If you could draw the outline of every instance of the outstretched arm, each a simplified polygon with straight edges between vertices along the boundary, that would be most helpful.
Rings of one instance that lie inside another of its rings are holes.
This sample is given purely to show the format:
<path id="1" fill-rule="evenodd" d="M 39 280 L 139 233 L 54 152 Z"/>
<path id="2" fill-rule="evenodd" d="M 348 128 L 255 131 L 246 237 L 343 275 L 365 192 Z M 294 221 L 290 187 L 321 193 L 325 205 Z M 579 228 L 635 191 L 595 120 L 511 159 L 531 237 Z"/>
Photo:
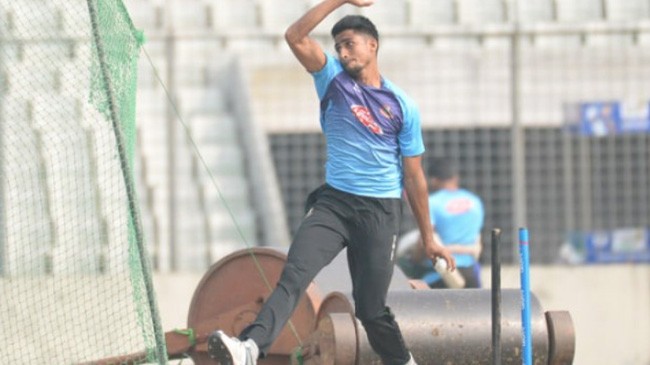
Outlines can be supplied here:
<path id="1" fill-rule="evenodd" d="M 332 12 L 341 6 L 347 3 L 361 7 L 373 5 L 374 0 L 324 0 L 312 8 L 286 30 L 285 35 L 285 39 L 294 54 L 300 63 L 305 67 L 308 72 L 315 72 L 321 70 L 325 64 L 326 58 L 320 45 L 312 38 L 308 36 L 314 28 L 319 24 Z"/>
<path id="2" fill-rule="evenodd" d="M 454 243 L 446 244 L 444 245 L 454 254 L 468 254 L 473 256 L 477 261 L 480 256 L 482 248 L 481 236 L 478 235 L 474 244 L 473 245 L 455 244 Z"/>
<path id="3" fill-rule="evenodd" d="M 449 250 L 444 247 L 441 243 L 434 240 L 434 233 L 429 214 L 426 180 L 421 165 L 421 156 L 403 157 L 404 181 L 404 185 L 409 203 L 417 222 L 419 229 L 426 256 L 435 263 L 436 258 L 443 258 L 447 263 L 448 268 L 453 271 L 456 267 L 455 260 Z"/>

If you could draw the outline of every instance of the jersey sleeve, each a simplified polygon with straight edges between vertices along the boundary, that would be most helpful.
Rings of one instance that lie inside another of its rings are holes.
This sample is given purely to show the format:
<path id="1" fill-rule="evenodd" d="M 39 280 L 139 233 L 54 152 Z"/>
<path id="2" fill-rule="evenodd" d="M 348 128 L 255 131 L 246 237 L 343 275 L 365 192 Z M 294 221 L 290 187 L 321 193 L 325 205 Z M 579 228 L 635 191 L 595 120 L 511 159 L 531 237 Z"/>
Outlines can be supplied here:
<path id="1" fill-rule="evenodd" d="M 340 61 L 328 53 L 325 53 L 326 58 L 326 62 L 324 66 L 321 70 L 312 73 L 312 77 L 314 78 L 315 85 L 319 99 L 322 100 L 326 93 L 329 85 L 331 82 L 343 69 Z"/>
<path id="2" fill-rule="evenodd" d="M 420 111 L 417 106 L 412 102 L 407 101 L 403 103 L 403 115 L 404 119 L 402 129 L 398 137 L 402 156 L 411 157 L 420 155 L 424 153 L 425 149 L 422 136 Z"/>

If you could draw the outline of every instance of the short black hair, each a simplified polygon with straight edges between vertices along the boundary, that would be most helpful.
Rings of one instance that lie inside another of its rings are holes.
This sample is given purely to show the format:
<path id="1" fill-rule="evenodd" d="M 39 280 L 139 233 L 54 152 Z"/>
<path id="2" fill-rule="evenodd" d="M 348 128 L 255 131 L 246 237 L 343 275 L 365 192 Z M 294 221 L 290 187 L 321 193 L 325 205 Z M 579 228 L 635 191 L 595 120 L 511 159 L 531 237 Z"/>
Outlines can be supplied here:
<path id="1" fill-rule="evenodd" d="M 458 174 L 457 168 L 454 162 L 450 159 L 446 157 L 434 157 L 428 159 L 427 168 L 428 175 L 432 178 L 436 178 L 440 180 L 448 180 L 452 178 Z"/>
<path id="2" fill-rule="evenodd" d="M 372 37 L 379 42 L 379 35 L 376 27 L 367 17 L 360 15 L 347 15 L 338 21 L 333 27 L 331 31 L 331 34 L 333 38 L 342 32 L 346 30 L 353 30 L 362 33 L 366 34 Z"/>

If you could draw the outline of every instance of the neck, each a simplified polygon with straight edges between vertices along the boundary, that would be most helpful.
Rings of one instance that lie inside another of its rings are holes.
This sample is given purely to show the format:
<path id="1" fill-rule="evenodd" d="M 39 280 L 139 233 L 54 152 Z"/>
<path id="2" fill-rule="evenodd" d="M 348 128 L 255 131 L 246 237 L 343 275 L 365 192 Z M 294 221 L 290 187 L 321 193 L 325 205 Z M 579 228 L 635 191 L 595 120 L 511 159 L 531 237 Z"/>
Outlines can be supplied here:
<path id="1" fill-rule="evenodd" d="M 445 190 L 457 190 L 459 187 L 459 185 L 457 181 L 453 180 L 449 180 L 441 184 L 441 188 Z"/>
<path id="2" fill-rule="evenodd" d="M 453 178 L 448 180 L 440 182 L 440 189 L 447 190 L 458 190 L 460 187 L 460 183 L 457 178 Z"/>
<path id="3" fill-rule="evenodd" d="M 360 83 L 365 85 L 370 86 L 377 88 L 381 87 L 381 76 L 378 69 L 374 63 L 373 65 L 369 65 L 363 69 L 361 71 L 357 76 L 356 74 L 355 80 Z"/>

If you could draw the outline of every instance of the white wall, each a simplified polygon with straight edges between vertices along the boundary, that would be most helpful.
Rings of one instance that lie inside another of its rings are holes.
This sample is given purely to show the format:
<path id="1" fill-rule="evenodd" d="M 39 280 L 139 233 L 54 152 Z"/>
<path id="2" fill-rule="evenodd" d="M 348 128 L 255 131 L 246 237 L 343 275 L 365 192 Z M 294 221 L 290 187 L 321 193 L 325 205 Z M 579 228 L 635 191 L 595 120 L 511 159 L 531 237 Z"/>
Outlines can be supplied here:
<path id="1" fill-rule="evenodd" d="M 576 331 L 576 353 L 574 365 L 650 365 L 650 265 L 569 266 L 535 266 L 531 268 L 531 291 L 536 295 L 545 311 L 554 310 L 568 310 L 571 314 Z M 502 268 L 502 287 L 519 287 L 519 266 Z M 484 284 L 489 288 L 491 275 L 488 268 L 483 272 Z"/>
<path id="2" fill-rule="evenodd" d="M 576 331 L 576 354 L 574 365 L 650 365 L 650 265 L 604 265 L 600 266 L 531 266 L 531 290 L 539 300 L 544 310 L 567 310 L 571 313 Z M 196 274 L 158 274 L 153 278 L 164 330 L 168 331 L 175 328 L 184 328 L 193 293 L 202 275 Z M 502 288 L 519 288 L 519 268 L 515 266 L 502 267 Z M 491 275 L 489 267 L 483 270 L 484 286 L 489 289 Z"/>

